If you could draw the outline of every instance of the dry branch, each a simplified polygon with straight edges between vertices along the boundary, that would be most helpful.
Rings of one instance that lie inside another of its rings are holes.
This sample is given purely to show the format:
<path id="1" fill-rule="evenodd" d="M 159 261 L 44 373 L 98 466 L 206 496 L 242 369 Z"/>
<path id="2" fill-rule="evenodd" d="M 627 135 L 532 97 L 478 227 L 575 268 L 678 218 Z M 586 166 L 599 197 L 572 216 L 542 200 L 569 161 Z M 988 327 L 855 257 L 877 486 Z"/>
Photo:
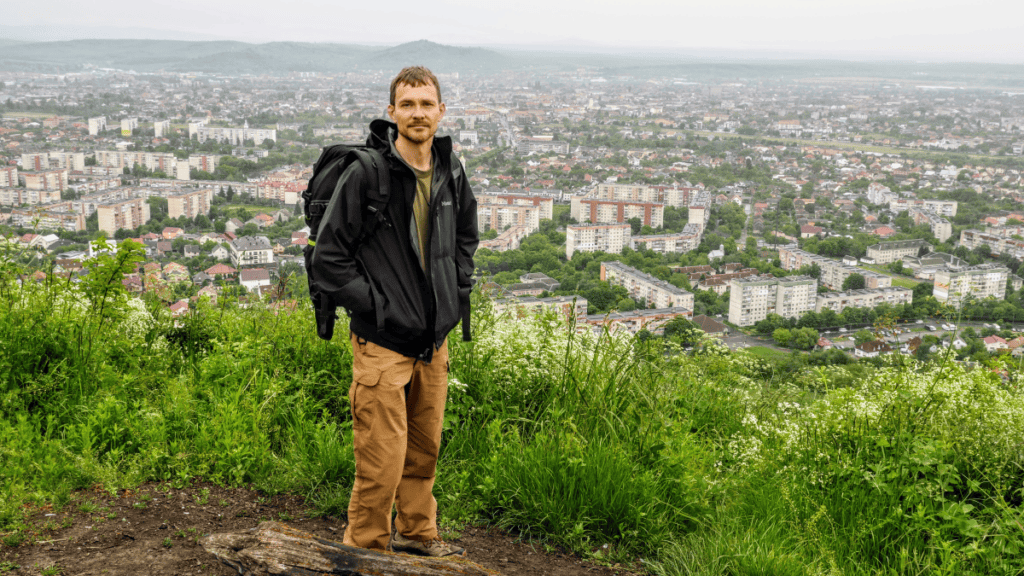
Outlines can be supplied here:
<path id="1" fill-rule="evenodd" d="M 203 537 L 200 542 L 204 549 L 245 576 L 285 575 L 290 576 L 316 576 L 326 574 L 349 576 L 496 576 L 496 572 L 485 569 L 463 558 L 428 558 L 356 548 L 323 539 L 277 522 L 261 522 L 258 527 L 242 532 L 213 534 Z"/>

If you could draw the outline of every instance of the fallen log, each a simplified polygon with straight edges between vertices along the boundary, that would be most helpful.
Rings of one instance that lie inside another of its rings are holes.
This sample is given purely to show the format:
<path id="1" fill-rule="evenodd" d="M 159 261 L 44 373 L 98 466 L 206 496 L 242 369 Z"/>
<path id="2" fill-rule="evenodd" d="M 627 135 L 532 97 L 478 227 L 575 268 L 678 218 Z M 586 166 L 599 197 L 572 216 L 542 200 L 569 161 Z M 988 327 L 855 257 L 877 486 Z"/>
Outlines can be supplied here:
<path id="1" fill-rule="evenodd" d="M 486 569 L 466 559 L 457 557 L 431 558 L 362 549 L 323 539 L 277 522 L 267 521 L 248 531 L 207 535 L 199 541 L 203 548 L 243 576 L 318 576 L 326 574 L 349 576 L 497 576 L 497 572 Z"/>

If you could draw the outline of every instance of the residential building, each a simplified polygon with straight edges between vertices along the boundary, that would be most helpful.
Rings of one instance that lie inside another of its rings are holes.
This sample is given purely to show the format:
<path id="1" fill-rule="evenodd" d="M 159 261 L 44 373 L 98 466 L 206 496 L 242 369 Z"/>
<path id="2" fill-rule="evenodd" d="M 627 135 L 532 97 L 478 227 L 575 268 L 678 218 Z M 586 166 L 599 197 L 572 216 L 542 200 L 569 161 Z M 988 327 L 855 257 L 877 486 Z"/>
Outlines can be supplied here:
<path id="1" fill-rule="evenodd" d="M 0 205 L 16 206 L 29 205 L 41 205 L 59 202 L 61 198 L 61 192 L 58 190 L 44 190 L 20 188 L 0 188 Z"/>
<path id="2" fill-rule="evenodd" d="M 498 314 L 514 311 L 518 317 L 528 313 L 537 313 L 547 310 L 553 309 L 561 313 L 571 323 L 580 324 L 585 323 L 587 316 L 587 300 L 579 296 L 556 296 L 544 298 L 531 297 L 505 298 L 493 300 L 495 310 Z"/>
<path id="3" fill-rule="evenodd" d="M 96 205 L 99 230 L 107 232 L 112 237 L 118 229 L 134 229 L 150 221 L 150 206 L 145 198 L 133 198 L 128 200 L 103 202 Z"/>
<path id="4" fill-rule="evenodd" d="M 167 196 L 168 206 L 168 216 L 171 218 L 177 218 L 183 216 L 192 219 L 199 215 L 208 215 L 210 211 L 210 207 L 213 197 L 213 188 L 202 188 L 195 190 L 181 191 L 177 194 Z"/>
<path id="5" fill-rule="evenodd" d="M 660 203 L 605 200 L 595 198 L 578 196 L 571 199 L 571 216 L 581 223 L 609 224 L 618 223 L 624 223 L 633 218 L 639 218 L 642 224 L 656 228 L 663 225 L 664 211 L 664 205 Z"/>
<path id="6" fill-rule="evenodd" d="M 236 239 L 229 244 L 231 252 L 231 261 L 233 266 L 237 268 L 244 266 L 250 266 L 273 263 L 273 250 L 268 238 L 264 236 L 244 236 Z"/>
<path id="7" fill-rule="evenodd" d="M 984 264 L 960 270 L 940 270 L 936 272 L 933 291 L 934 297 L 940 302 L 949 304 L 958 310 L 966 298 L 984 299 L 990 297 L 1003 300 L 1010 270 L 1004 266 L 993 264 Z"/>
<path id="8" fill-rule="evenodd" d="M 739 326 L 750 326 L 766 318 L 768 314 L 776 314 L 788 318 L 797 318 L 808 311 L 814 310 L 816 302 L 817 280 L 808 276 L 794 276 L 782 278 L 769 278 L 759 277 L 739 278 L 731 280 L 730 295 L 729 321 Z"/>
<path id="9" fill-rule="evenodd" d="M 621 253 L 622 249 L 631 245 L 631 226 L 627 224 L 608 224 L 604 225 L 570 225 L 566 227 L 566 257 L 570 260 L 576 251 L 587 252 L 601 251 L 616 254 Z"/>
<path id="10" fill-rule="evenodd" d="M 269 271 L 263 268 L 250 268 L 239 271 L 239 283 L 250 292 L 258 291 L 260 287 L 271 285 L 271 281 Z"/>
<path id="11" fill-rule="evenodd" d="M 660 253 L 683 253 L 691 251 L 698 247 L 702 237 L 700 225 L 695 223 L 687 223 L 682 232 L 653 235 L 634 236 L 629 243 L 632 249 L 637 249 L 641 247 Z"/>
<path id="12" fill-rule="evenodd" d="M 272 129 L 264 129 L 248 128 L 247 120 L 242 128 L 232 127 L 221 128 L 201 126 L 196 129 L 196 135 L 199 143 L 204 143 L 208 140 L 213 140 L 219 143 L 227 142 L 233 145 L 238 146 L 243 145 L 246 140 L 252 140 L 255 145 L 259 146 L 267 139 L 277 142 L 277 131 Z M 190 133 L 192 128 L 190 124 Z"/>
<path id="13" fill-rule="evenodd" d="M 531 232 L 540 228 L 541 207 L 537 205 L 510 204 L 505 202 L 493 203 L 477 201 L 477 211 L 478 227 L 480 232 L 492 229 L 501 231 L 508 227 L 519 226 L 525 227 Z"/>
<path id="14" fill-rule="evenodd" d="M 952 235 L 952 225 L 947 219 L 931 211 L 915 209 L 911 209 L 908 214 L 913 220 L 915 225 L 925 224 L 929 226 L 933 235 L 942 243 Z"/>
<path id="15" fill-rule="evenodd" d="M 831 289 L 840 290 L 846 278 L 853 274 L 860 274 L 865 280 L 865 288 L 880 288 L 892 285 L 890 276 L 845 264 L 841 261 L 828 258 L 814 254 L 795 248 L 779 248 L 779 258 L 784 270 L 798 270 L 804 266 L 817 264 L 821 271 L 820 282 Z"/>
<path id="16" fill-rule="evenodd" d="M 170 134 L 170 120 L 164 120 L 162 121 L 154 121 L 153 125 L 154 131 L 154 136 L 158 138 L 163 138 Z"/>
<path id="17" fill-rule="evenodd" d="M 86 230 L 85 218 L 82 214 L 61 210 L 48 209 L 36 208 L 15 208 L 11 210 L 9 222 L 13 227 L 33 228 L 39 230 L 55 230 L 78 231 Z"/>
<path id="18" fill-rule="evenodd" d="M 18 166 L 0 166 L 0 188 L 15 187 L 19 184 L 18 171 Z"/>
<path id="19" fill-rule="evenodd" d="M 32 190 L 51 190 L 64 191 L 68 186 L 68 179 L 69 171 L 65 169 L 49 170 L 41 172 L 26 172 L 21 175 L 27 189 Z"/>
<path id="20" fill-rule="evenodd" d="M 898 261 L 907 256 L 917 256 L 921 248 L 929 245 L 925 240 L 917 239 L 912 240 L 892 241 L 878 243 L 867 247 L 866 256 L 871 259 L 877 264 L 883 265 Z"/>
<path id="21" fill-rule="evenodd" d="M 539 208 L 538 219 L 553 219 L 553 199 L 549 197 L 545 197 L 525 194 L 509 194 L 486 192 L 475 194 L 478 204 L 499 204 L 516 205 L 535 206 Z"/>
<path id="22" fill-rule="evenodd" d="M 971 229 L 961 231 L 960 245 L 972 250 L 984 245 L 988 246 L 992 255 L 1009 255 L 1017 259 L 1024 259 L 1024 240 L 1020 240 L 991 233 L 983 232 Z"/>
<path id="23" fill-rule="evenodd" d="M 569 151 L 569 143 L 562 141 L 525 137 L 520 137 L 516 143 L 516 150 L 519 155 L 528 155 L 534 153 L 546 153 L 553 152 L 559 154 L 567 154 Z"/>
<path id="24" fill-rule="evenodd" d="M 631 298 L 637 301 L 643 300 L 647 308 L 671 308 L 681 306 L 692 311 L 694 304 L 694 294 L 619 262 L 601 262 L 600 279 L 611 284 L 625 287 Z"/>
<path id="25" fill-rule="evenodd" d="M 958 207 L 958 201 L 932 200 L 899 198 L 890 200 L 889 205 L 890 210 L 897 213 L 905 210 L 909 211 L 915 209 L 935 213 L 941 216 L 950 217 L 956 216 Z"/>
<path id="26" fill-rule="evenodd" d="M 934 280 L 936 272 L 943 269 L 955 271 L 965 269 L 970 265 L 967 262 L 947 253 L 937 252 L 933 252 L 921 257 L 911 256 L 905 256 L 902 261 L 904 268 L 909 268 L 912 272 L 915 278 L 927 280 Z"/>
<path id="27" fill-rule="evenodd" d="M 844 292 L 829 292 L 816 295 L 815 311 L 819 313 L 827 308 L 838 314 L 847 308 L 873 308 L 884 303 L 895 306 L 912 303 L 913 293 L 911 289 L 890 286 L 882 288 L 853 290 Z"/>
<path id="28" fill-rule="evenodd" d="M 90 136 L 96 136 L 106 131 L 106 118 L 102 115 L 101 117 L 88 118 L 88 131 Z"/>
<path id="29" fill-rule="evenodd" d="M 609 331 L 625 330 L 635 335 L 642 329 L 655 334 L 664 334 L 664 325 L 669 321 L 680 316 L 689 320 L 693 318 L 692 309 L 681 306 L 671 308 L 657 309 L 639 309 L 631 311 L 588 315 L 585 322 L 596 330 L 604 330 L 606 326 Z"/>
<path id="30" fill-rule="evenodd" d="M 702 232 L 706 227 L 710 219 L 711 197 L 710 192 L 702 191 L 692 197 L 688 207 L 688 223 L 696 224 L 700 225 Z"/>

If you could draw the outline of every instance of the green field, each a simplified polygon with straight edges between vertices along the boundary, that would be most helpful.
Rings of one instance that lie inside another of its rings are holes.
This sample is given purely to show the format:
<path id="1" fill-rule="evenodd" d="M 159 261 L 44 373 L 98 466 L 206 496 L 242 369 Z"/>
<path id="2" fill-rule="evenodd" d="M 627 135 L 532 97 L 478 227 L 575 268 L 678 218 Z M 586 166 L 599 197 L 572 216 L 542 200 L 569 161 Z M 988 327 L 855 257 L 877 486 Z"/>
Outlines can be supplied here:
<path id="1" fill-rule="evenodd" d="M 789 353 L 762 346 L 750 346 L 752 347 L 745 348 L 744 351 L 757 357 L 769 361 L 784 359 L 789 356 Z"/>

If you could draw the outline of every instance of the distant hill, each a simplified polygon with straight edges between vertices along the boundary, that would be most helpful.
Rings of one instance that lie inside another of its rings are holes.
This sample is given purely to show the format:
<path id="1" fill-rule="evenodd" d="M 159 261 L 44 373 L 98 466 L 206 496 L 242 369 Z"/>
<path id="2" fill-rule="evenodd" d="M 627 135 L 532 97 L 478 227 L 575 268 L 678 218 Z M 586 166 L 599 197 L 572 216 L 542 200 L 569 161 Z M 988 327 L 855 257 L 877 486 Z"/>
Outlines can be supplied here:
<path id="1" fill-rule="evenodd" d="M 867 62 L 863 61 L 737 58 L 673 54 L 611 53 L 556 51 L 502 50 L 444 45 L 422 40 L 385 48 L 335 43 L 278 42 L 259 44 L 230 41 L 137 40 L 82 40 L 39 42 L 0 39 L 0 71 L 78 72 L 90 66 L 147 72 L 199 72 L 229 74 L 286 74 L 295 71 L 333 73 L 374 70 L 395 71 L 409 64 L 423 64 L 438 73 L 500 73 L 504 71 L 566 72 L 584 68 L 611 81 L 621 77 L 644 79 L 678 78 L 693 81 L 742 81 L 763 79 L 858 78 L 868 82 L 889 82 L 911 84 L 950 83 L 1024 90 L 1024 65 L 965 63 L 927 64 L 907 62 Z"/>
<path id="2" fill-rule="evenodd" d="M 415 61 L 434 68 L 439 72 L 458 72 L 500 68 L 508 65 L 509 58 L 491 50 L 448 46 L 425 41 L 419 41 L 388 48 L 368 47 L 354 45 L 287 42 L 252 44 L 229 41 L 114 40 L 74 40 L 51 42 L 12 42 L 0 44 L 0 70 L 63 72 L 78 71 L 88 65 L 146 72 L 165 71 L 225 73 L 286 73 L 296 71 L 342 72 L 363 69 L 395 69 Z"/>

